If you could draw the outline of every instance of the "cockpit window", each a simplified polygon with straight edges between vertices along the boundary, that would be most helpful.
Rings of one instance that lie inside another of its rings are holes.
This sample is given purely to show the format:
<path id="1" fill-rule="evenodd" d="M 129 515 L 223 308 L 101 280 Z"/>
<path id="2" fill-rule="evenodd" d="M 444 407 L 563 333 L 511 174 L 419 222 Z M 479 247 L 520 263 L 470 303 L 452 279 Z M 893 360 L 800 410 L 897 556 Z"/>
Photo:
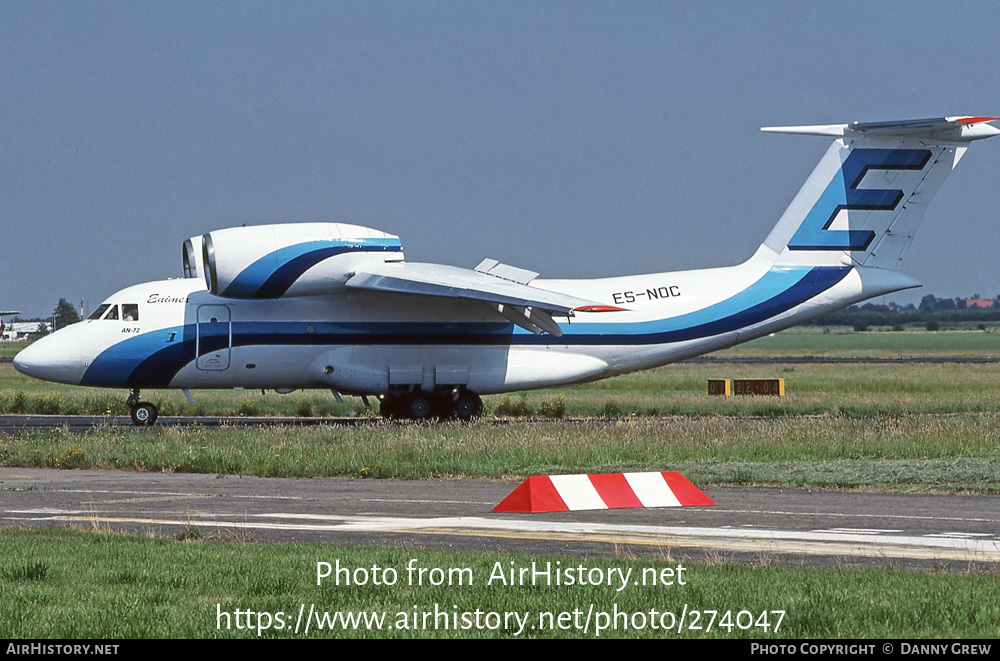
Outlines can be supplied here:
<path id="1" fill-rule="evenodd" d="M 96 320 L 101 318 L 110 306 L 110 304 L 102 304 L 87 318 L 90 320 Z"/>
<path id="2" fill-rule="evenodd" d="M 121 316 L 119 316 L 119 305 L 104 303 L 99 306 L 88 318 L 90 320 L 117 320 L 121 319 L 127 322 L 137 322 L 139 319 L 138 304 L 121 304 Z"/>

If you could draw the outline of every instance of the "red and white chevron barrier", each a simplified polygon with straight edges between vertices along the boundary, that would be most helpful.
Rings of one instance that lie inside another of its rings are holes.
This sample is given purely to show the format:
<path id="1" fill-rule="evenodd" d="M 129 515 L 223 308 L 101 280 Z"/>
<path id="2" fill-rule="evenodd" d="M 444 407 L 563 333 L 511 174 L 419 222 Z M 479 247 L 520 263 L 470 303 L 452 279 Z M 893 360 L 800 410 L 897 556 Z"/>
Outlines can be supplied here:
<path id="1" fill-rule="evenodd" d="M 494 508 L 493 512 L 519 512 L 524 513 L 622 508 L 700 506 L 715 505 L 713 501 L 678 472 L 642 472 L 638 473 L 623 473 L 538 476 L 529 477 Z"/>

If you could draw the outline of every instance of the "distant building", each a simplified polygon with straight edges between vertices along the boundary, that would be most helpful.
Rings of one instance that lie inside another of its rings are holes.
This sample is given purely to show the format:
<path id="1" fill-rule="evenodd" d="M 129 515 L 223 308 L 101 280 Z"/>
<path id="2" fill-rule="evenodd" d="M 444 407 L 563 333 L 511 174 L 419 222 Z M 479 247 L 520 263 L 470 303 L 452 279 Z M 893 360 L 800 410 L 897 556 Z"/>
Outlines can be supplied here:
<path id="1" fill-rule="evenodd" d="M 51 328 L 51 324 L 47 322 L 14 322 L 4 324 L 0 323 L 2 327 L 2 332 L 0 332 L 0 341 L 6 342 L 17 341 L 17 342 L 34 340 L 44 333 L 50 332 Z M 43 327 L 44 331 L 40 332 L 39 326 Z"/>
<path id="2" fill-rule="evenodd" d="M 966 300 L 966 308 L 969 309 L 973 308 L 990 309 L 997 307 L 997 301 L 995 300 L 978 298 L 970 298 Z"/>

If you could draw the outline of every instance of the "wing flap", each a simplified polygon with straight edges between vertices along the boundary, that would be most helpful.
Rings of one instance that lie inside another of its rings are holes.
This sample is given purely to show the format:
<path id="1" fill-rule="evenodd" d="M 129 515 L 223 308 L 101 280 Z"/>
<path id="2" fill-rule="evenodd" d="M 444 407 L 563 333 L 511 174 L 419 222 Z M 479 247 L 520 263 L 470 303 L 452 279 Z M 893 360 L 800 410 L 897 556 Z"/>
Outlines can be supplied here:
<path id="1" fill-rule="evenodd" d="M 537 308 L 529 308 L 500 304 L 495 307 L 499 313 L 513 323 L 537 335 L 546 332 L 556 337 L 560 337 L 564 334 L 561 328 L 548 312 Z"/>

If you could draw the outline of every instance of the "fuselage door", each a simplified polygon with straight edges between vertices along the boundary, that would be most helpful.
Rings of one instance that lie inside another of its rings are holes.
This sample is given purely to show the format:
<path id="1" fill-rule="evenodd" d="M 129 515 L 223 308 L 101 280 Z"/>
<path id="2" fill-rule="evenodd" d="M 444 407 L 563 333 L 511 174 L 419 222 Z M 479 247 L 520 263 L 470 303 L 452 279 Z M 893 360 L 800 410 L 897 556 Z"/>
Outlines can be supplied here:
<path id="1" fill-rule="evenodd" d="M 232 335 L 230 311 L 228 307 L 223 305 L 203 305 L 198 308 L 197 315 L 197 369 L 219 371 L 228 369 L 230 362 L 230 351 L 232 339 Z"/>

